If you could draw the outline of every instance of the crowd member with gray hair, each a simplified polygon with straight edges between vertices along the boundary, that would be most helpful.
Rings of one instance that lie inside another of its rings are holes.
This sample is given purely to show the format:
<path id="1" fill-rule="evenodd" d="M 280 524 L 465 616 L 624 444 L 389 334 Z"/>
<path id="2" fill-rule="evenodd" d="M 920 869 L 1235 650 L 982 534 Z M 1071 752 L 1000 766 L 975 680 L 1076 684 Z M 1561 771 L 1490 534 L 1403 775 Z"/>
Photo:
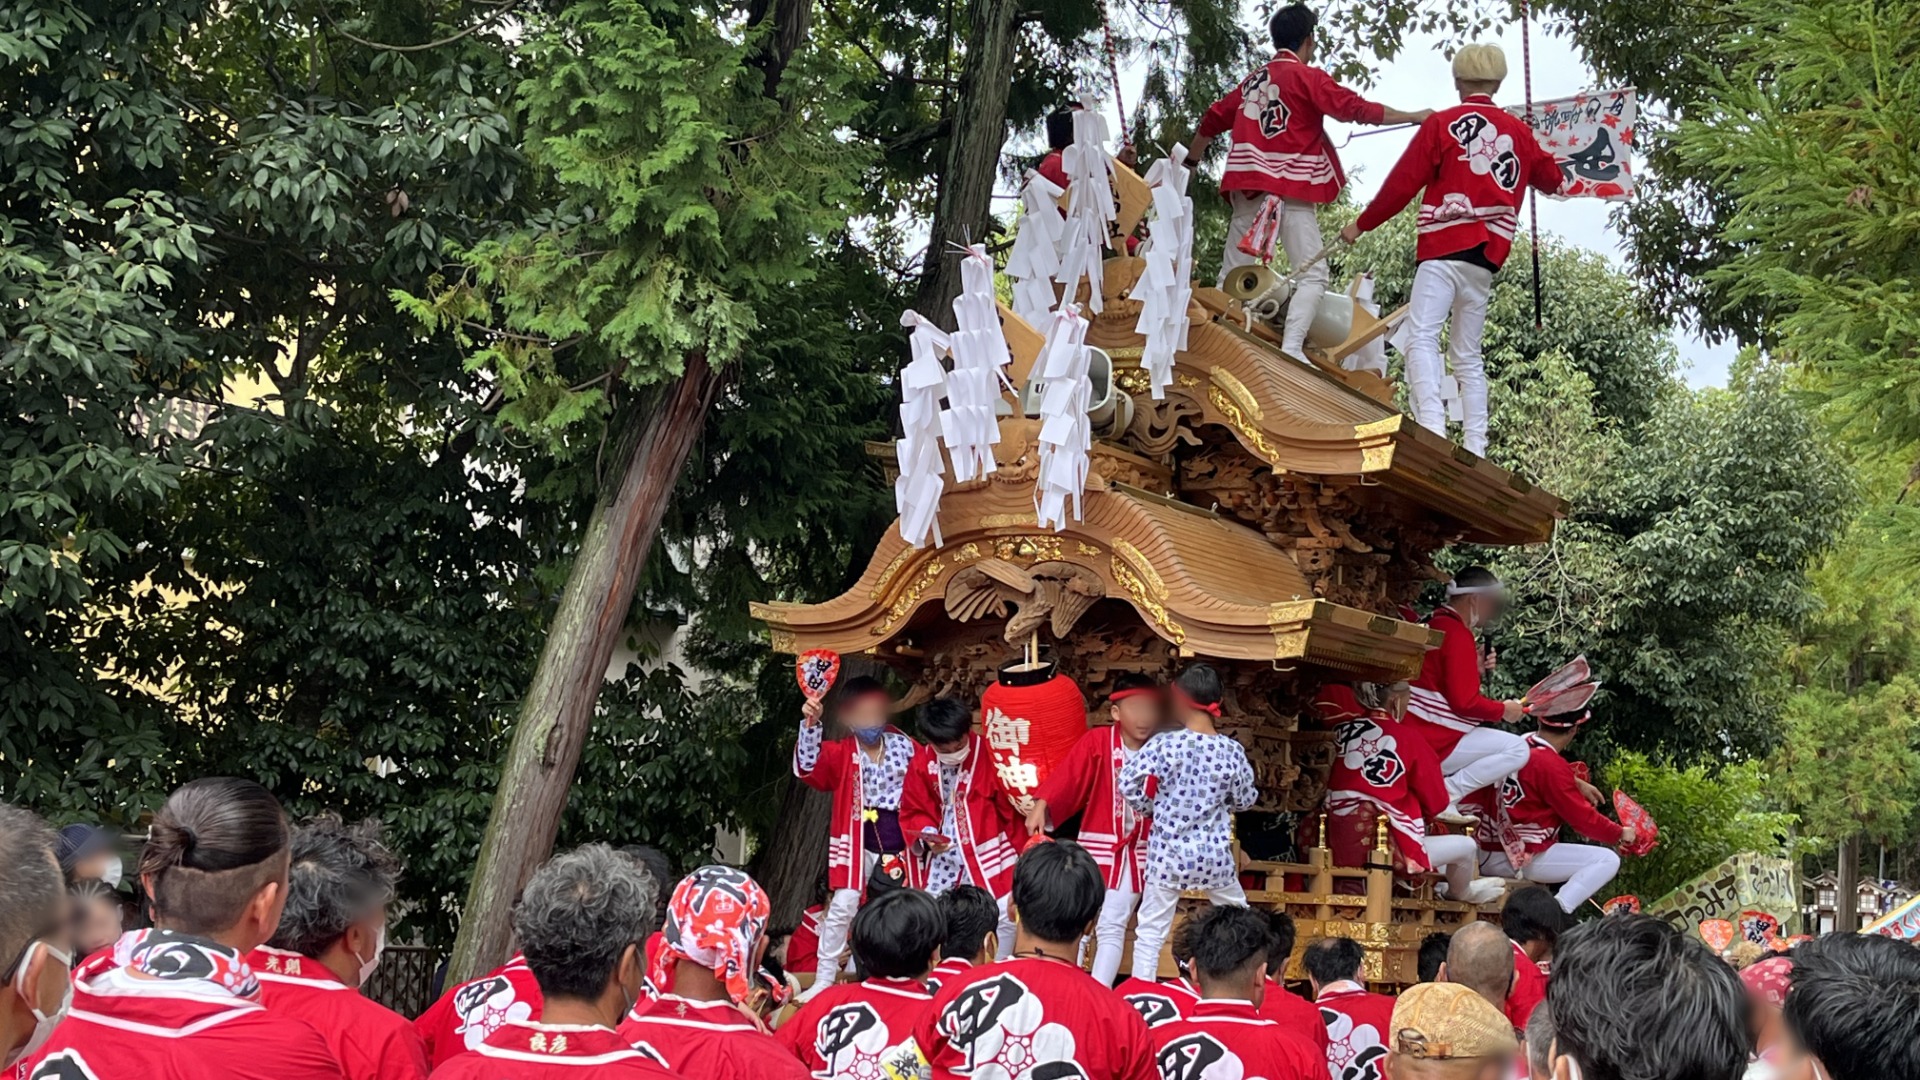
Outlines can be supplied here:
<path id="1" fill-rule="evenodd" d="M 63 874 L 55 856 L 55 836 L 34 813 L 0 803 L 0 962 L 6 965 L 0 972 L 0 1068 L 6 1068 L 44 1044 L 64 1017 L 71 1001 L 68 901 Z"/>
<path id="2" fill-rule="evenodd" d="M 641 996 L 645 965 L 644 943 L 653 926 L 656 888 L 650 874 L 635 861 L 603 844 L 590 844 L 552 858 L 529 879 L 513 915 L 513 927 L 527 965 L 538 982 L 545 1002 L 541 1020 L 507 1019 L 471 1053 L 460 1054 L 434 1070 L 434 1080 L 571 1080 L 584 1067 L 597 1070 L 597 1075 L 667 1080 L 671 1077 L 651 1048 L 633 1046 L 613 1029 Z"/>
<path id="3" fill-rule="evenodd" d="M 293 831 L 286 907 L 272 938 L 247 958 L 262 986 L 263 1002 L 269 1009 L 304 1019 L 324 1036 L 348 1080 L 421 1080 L 429 1071 L 424 1045 L 407 1019 L 362 995 L 385 950 L 388 909 L 400 870 L 399 862 L 383 843 L 377 821 L 347 825 L 337 815 L 323 813 Z"/>
<path id="4" fill-rule="evenodd" d="M 1524 1032 L 1524 1046 L 1529 1073 L 1529 1080 L 1554 1080 L 1552 1065 L 1552 1048 L 1556 1033 L 1551 1007 L 1544 1002 L 1533 1011 Z"/>

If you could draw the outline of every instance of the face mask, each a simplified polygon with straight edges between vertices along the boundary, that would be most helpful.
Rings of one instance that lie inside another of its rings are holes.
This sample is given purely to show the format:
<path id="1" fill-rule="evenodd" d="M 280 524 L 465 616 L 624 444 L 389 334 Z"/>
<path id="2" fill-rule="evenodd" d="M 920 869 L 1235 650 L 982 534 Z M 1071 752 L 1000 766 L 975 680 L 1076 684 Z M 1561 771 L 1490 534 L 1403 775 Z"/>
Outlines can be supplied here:
<path id="1" fill-rule="evenodd" d="M 956 766 L 964 763 L 969 753 L 969 748 L 963 747 L 962 749 L 950 752 L 936 751 L 937 760 L 944 765 Z"/>
<path id="2" fill-rule="evenodd" d="M 872 745 L 884 737 L 886 730 L 882 727 L 852 729 L 852 733 L 856 739 L 865 744 Z"/>
<path id="3" fill-rule="evenodd" d="M 101 872 L 100 880 L 110 887 L 117 888 L 123 878 L 124 868 L 123 860 L 116 854 L 106 865 Z"/>
<path id="4" fill-rule="evenodd" d="M 22 956 L 14 982 L 14 989 L 26 1003 L 36 1022 L 32 1035 L 23 1046 L 0 1061 L 0 1068 L 8 1067 L 38 1050 L 46 1042 L 69 1011 L 73 998 L 71 975 L 72 958 L 69 954 L 43 942 L 35 941 Z M 61 1003 L 51 1014 L 43 1014 L 38 1007 L 32 988 L 27 985 L 27 974 L 35 948 L 43 949 L 48 956 L 58 959 L 68 970 Z"/>
<path id="5" fill-rule="evenodd" d="M 364 988 L 378 968 L 386 945 L 386 934 L 384 924 L 378 932 L 375 948 L 371 957 L 360 962 L 359 973 L 359 986 Z M 354 953 L 356 960 L 360 959 L 357 953 Z"/>

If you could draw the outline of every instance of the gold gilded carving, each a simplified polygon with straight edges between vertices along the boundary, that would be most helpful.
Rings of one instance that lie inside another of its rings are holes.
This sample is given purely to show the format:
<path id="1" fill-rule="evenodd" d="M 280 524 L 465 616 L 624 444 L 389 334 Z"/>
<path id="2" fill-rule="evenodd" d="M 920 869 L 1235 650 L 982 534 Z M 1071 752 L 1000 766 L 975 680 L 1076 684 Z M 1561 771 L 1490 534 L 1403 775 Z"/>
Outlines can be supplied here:
<path id="1" fill-rule="evenodd" d="M 1404 418 L 1400 415 L 1394 415 L 1370 423 L 1354 425 L 1354 438 L 1363 439 L 1381 435 L 1391 434 L 1400 430 Z"/>
<path id="2" fill-rule="evenodd" d="M 1063 559 L 1063 544 L 1060 536 L 1044 535 L 1026 535 L 1000 538 L 994 541 L 994 554 L 1003 560 L 1056 561 Z"/>
<path id="3" fill-rule="evenodd" d="M 1144 354 L 1144 346 L 1134 346 L 1130 347 L 1109 348 L 1105 349 L 1110 358 L 1117 360 L 1139 360 Z"/>
<path id="4" fill-rule="evenodd" d="M 1270 628 L 1277 629 L 1281 626 L 1305 622 L 1312 617 L 1317 600 L 1313 599 L 1303 599 L 1286 602 L 1270 604 L 1267 619 Z"/>
<path id="5" fill-rule="evenodd" d="M 1216 383 L 1208 388 L 1209 400 L 1222 415 L 1228 427 L 1232 430 L 1264 461 L 1278 470 L 1276 450 L 1268 442 L 1261 431 L 1229 393 Z M 1224 372 L 1215 371 L 1216 377 L 1223 376 Z"/>
<path id="6" fill-rule="evenodd" d="M 1037 522 L 1035 514 L 1031 512 L 1024 513 L 984 515 L 979 520 L 979 527 L 985 529 L 1035 527 Z"/>
<path id="7" fill-rule="evenodd" d="M 1111 560 L 1111 571 L 1116 581 L 1125 589 L 1136 605 L 1150 616 L 1166 637 L 1178 646 L 1184 646 L 1186 634 L 1184 628 L 1172 616 L 1160 598 L 1155 595 L 1145 580 L 1137 573 L 1121 551 L 1117 550 Z"/>
<path id="8" fill-rule="evenodd" d="M 977 560 L 983 554 L 977 542 L 969 542 L 961 547 L 952 557 L 955 564 Z"/>
<path id="9" fill-rule="evenodd" d="M 880 600 L 887 585 L 896 573 L 917 550 L 911 546 L 900 551 L 882 572 L 870 594 L 870 599 Z"/>
<path id="10" fill-rule="evenodd" d="M 1375 472 L 1387 470 L 1391 467 L 1394 449 L 1392 444 L 1362 448 L 1361 472 Z"/>
<path id="11" fill-rule="evenodd" d="M 1165 584 L 1158 572 L 1138 549 L 1124 538 L 1115 538 L 1113 545 L 1116 555 L 1130 563 L 1140 576 L 1148 585 L 1157 599 L 1165 599 L 1168 594 Z"/>
<path id="12" fill-rule="evenodd" d="M 1102 552 L 1098 546 L 1080 540 L 1076 545 L 1079 554 L 1090 556 L 1099 556 Z"/>
<path id="13" fill-rule="evenodd" d="M 787 653 L 794 653 L 798 652 L 796 635 L 792 630 L 778 627 L 770 627 L 769 632 L 769 644 L 771 649 L 776 652 Z"/>
<path id="14" fill-rule="evenodd" d="M 1116 367 L 1113 374 L 1114 384 L 1120 389 L 1130 394 L 1148 394 L 1151 389 L 1151 376 L 1140 367 L 1130 367 L 1122 368 Z"/>
<path id="15" fill-rule="evenodd" d="M 1177 385 L 1184 388 L 1197 388 L 1200 384 L 1200 378 L 1187 374 L 1177 373 L 1175 379 Z"/>
<path id="16" fill-rule="evenodd" d="M 1309 635 L 1309 630 L 1302 629 L 1290 631 L 1274 630 L 1275 648 L 1275 659 L 1301 659 L 1306 657 Z"/>
<path id="17" fill-rule="evenodd" d="M 946 569 L 940 556 L 933 556 L 918 576 L 894 602 L 889 608 L 883 621 L 869 632 L 875 636 L 883 636 L 891 632 L 895 625 L 915 607 L 926 590 Z"/>
<path id="18" fill-rule="evenodd" d="M 1213 384 L 1228 395 L 1250 421 L 1257 423 L 1263 420 L 1264 416 L 1255 397 L 1245 385 L 1230 372 L 1223 368 L 1214 368 L 1210 375 Z"/>

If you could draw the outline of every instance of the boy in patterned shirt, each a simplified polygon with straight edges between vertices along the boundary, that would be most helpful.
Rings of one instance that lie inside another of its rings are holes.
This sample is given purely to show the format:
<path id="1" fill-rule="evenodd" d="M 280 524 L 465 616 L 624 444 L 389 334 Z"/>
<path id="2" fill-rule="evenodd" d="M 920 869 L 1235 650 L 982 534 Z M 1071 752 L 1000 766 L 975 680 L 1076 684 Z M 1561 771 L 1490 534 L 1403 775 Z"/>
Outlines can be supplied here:
<path id="1" fill-rule="evenodd" d="M 1155 976 L 1180 892 L 1188 889 L 1205 890 L 1213 903 L 1245 906 L 1246 898 L 1237 878 L 1231 831 L 1233 814 L 1252 806 L 1258 795 L 1253 770 L 1240 743 L 1217 731 L 1224 691 L 1218 672 L 1206 664 L 1191 664 L 1172 684 L 1173 711 L 1183 728 L 1153 736 L 1126 764 L 1119 775 L 1122 795 L 1135 812 L 1152 817 L 1131 974 L 1141 979 Z"/>

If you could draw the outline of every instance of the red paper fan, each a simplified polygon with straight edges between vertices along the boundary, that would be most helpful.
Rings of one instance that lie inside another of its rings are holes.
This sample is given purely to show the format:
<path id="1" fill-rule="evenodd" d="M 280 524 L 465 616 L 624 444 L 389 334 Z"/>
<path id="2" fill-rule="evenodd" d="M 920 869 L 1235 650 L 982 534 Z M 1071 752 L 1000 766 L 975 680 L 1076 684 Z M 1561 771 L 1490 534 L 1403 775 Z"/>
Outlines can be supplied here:
<path id="1" fill-rule="evenodd" d="M 841 665 L 841 658 L 835 651 L 822 649 L 804 651 L 797 659 L 796 666 L 797 681 L 802 692 L 809 700 L 823 700 L 834 684 Z"/>
<path id="2" fill-rule="evenodd" d="M 1781 927 L 1778 919 L 1769 913 L 1750 909 L 1741 911 L 1738 925 L 1742 937 L 1755 944 L 1771 948 L 1781 939 L 1780 932 Z"/>
<path id="3" fill-rule="evenodd" d="M 1588 763 L 1583 761 L 1569 762 L 1570 769 L 1575 777 L 1581 781 L 1591 783 L 1591 775 Z"/>
<path id="4" fill-rule="evenodd" d="M 1601 906 L 1603 911 L 1607 915 L 1624 913 L 1639 914 L 1642 910 L 1641 900 L 1637 896 L 1630 894 L 1624 894 L 1605 901 Z"/>
<path id="5" fill-rule="evenodd" d="M 1613 795 L 1615 809 L 1621 825 L 1635 829 L 1636 837 L 1632 844 L 1623 846 L 1621 850 L 1627 854 L 1641 856 L 1648 854 L 1657 844 L 1659 832 L 1657 824 L 1646 810 L 1623 792 L 1616 789 Z"/>
<path id="6" fill-rule="evenodd" d="M 1731 921 L 1723 919 L 1709 919 L 1700 922 L 1698 928 L 1701 938 L 1717 953 L 1723 953 L 1734 939 L 1737 930 Z"/>

